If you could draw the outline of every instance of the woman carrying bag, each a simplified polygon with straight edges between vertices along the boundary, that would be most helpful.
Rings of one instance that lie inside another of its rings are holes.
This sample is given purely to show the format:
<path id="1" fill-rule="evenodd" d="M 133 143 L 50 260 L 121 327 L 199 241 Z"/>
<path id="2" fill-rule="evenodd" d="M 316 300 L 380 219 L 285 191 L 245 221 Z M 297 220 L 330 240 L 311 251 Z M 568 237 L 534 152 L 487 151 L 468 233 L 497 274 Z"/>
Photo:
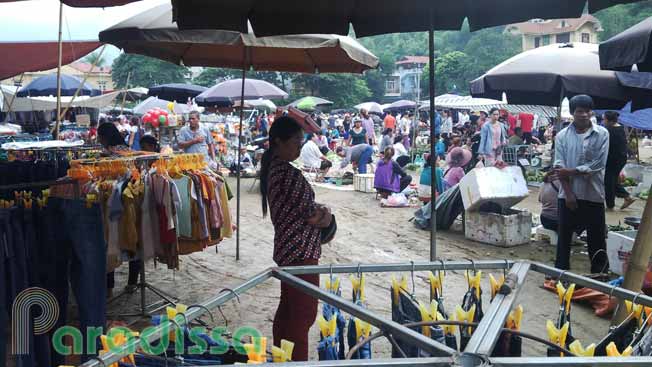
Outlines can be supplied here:
<path id="1" fill-rule="evenodd" d="M 313 189 L 300 170 L 293 167 L 290 163 L 299 157 L 304 137 L 303 128 L 291 117 L 282 117 L 275 121 L 269 132 L 269 141 L 270 147 L 263 155 L 261 165 L 260 186 L 263 216 L 267 216 L 268 206 L 275 233 L 273 259 L 278 266 L 302 266 L 317 265 L 321 254 L 321 245 L 331 241 L 335 234 L 336 229 L 335 218 L 328 207 L 316 203 Z M 273 330 L 274 344 L 279 346 L 282 338 L 295 343 L 293 361 L 304 361 L 308 359 L 308 331 L 316 319 L 318 300 L 282 282 L 280 302 L 274 319 Z M 319 288 L 319 274 L 309 274 L 297 276 Z"/>

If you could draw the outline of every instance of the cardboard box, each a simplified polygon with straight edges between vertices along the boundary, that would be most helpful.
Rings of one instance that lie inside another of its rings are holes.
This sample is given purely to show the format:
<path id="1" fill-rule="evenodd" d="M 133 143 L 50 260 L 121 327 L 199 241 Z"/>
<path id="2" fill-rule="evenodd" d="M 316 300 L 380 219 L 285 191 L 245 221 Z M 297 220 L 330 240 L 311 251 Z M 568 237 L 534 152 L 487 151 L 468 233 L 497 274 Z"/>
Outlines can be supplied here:
<path id="1" fill-rule="evenodd" d="M 492 202 L 500 205 L 504 208 L 510 208 L 528 197 L 529 193 L 526 181 L 520 168 L 516 166 L 510 166 L 503 169 L 499 169 L 494 167 L 476 168 L 471 171 L 463 178 L 459 184 L 465 210 L 470 211 L 477 211 L 482 204 Z"/>
<path id="2" fill-rule="evenodd" d="M 507 209 L 501 214 L 497 213 L 474 211 L 465 211 L 465 237 L 472 240 L 483 243 L 503 247 L 511 247 L 528 243 L 530 242 L 532 233 L 532 216 L 531 212 L 512 209 Z"/>

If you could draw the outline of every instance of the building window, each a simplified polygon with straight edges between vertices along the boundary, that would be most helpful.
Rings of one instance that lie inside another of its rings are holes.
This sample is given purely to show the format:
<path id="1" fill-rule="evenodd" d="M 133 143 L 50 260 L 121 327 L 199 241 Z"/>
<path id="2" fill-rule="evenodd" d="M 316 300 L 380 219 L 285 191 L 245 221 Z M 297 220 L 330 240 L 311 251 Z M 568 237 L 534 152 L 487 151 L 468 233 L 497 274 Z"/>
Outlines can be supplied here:
<path id="1" fill-rule="evenodd" d="M 556 42 L 559 43 L 569 43 L 570 41 L 570 33 L 561 33 L 563 34 L 558 34 L 556 37 Z"/>
<path id="2" fill-rule="evenodd" d="M 582 33 L 581 36 L 581 42 L 584 43 L 591 43 L 590 38 L 590 34 L 588 33 Z"/>
<path id="3" fill-rule="evenodd" d="M 545 47 L 545 45 L 549 45 L 550 43 L 550 36 L 548 35 L 544 35 L 542 38 L 542 43 Z"/>
<path id="4" fill-rule="evenodd" d="M 539 37 L 535 37 L 534 42 L 534 47 L 536 48 L 540 47 L 541 43 L 541 38 Z"/>
<path id="5" fill-rule="evenodd" d="M 386 83 L 386 93 L 397 93 L 399 92 L 397 82 L 396 84 L 396 80 L 387 80 Z"/>

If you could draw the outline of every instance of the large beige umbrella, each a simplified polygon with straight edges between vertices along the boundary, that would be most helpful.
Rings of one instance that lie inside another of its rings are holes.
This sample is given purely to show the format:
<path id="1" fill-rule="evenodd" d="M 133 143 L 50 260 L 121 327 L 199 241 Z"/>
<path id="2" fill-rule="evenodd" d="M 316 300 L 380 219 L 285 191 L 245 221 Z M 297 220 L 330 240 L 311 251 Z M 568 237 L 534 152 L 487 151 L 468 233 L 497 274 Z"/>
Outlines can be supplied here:
<path id="1" fill-rule="evenodd" d="M 113 44 L 126 52 L 145 55 L 188 66 L 206 66 L 235 68 L 242 69 L 242 82 L 240 98 L 242 106 L 245 98 L 245 71 L 251 67 L 257 70 L 314 73 L 318 72 L 327 73 L 359 73 L 378 66 L 378 59 L 355 40 L 348 37 L 332 35 L 298 35 L 257 38 L 251 34 L 242 34 L 237 32 L 216 30 L 179 30 L 176 23 L 172 20 L 172 5 L 168 3 L 153 7 L 99 33 L 99 41 Z M 238 171 L 237 182 L 237 206 L 236 223 L 240 230 L 240 175 Z M 236 233 L 236 259 L 239 259 L 239 229 Z M 242 126 L 243 113 L 241 108 L 240 117 Z M 238 148 L 238 164 L 241 158 Z M 242 140 L 240 135 L 239 140 L 239 149 Z M 257 98 L 255 95 L 247 98 Z"/>

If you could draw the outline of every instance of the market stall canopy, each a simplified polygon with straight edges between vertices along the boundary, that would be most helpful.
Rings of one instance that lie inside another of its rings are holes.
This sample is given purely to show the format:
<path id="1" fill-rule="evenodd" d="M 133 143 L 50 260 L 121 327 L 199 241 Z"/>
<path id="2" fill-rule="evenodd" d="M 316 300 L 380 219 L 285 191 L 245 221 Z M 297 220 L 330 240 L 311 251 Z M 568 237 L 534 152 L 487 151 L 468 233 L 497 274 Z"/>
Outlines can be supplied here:
<path id="1" fill-rule="evenodd" d="M 623 71 L 630 72 L 635 64 L 639 71 L 648 72 L 652 72 L 652 53 L 650 49 L 652 38 L 652 16 L 628 29 L 601 43 L 599 47 L 600 63 L 601 68 L 605 70 Z"/>
<path id="2" fill-rule="evenodd" d="M 390 104 L 383 109 L 385 111 L 393 111 L 414 109 L 417 107 L 417 103 L 415 101 L 405 100 L 400 100 Z"/>
<path id="3" fill-rule="evenodd" d="M 52 73 L 33 80 L 28 84 L 20 89 L 17 94 L 18 97 L 37 97 L 42 96 L 44 97 L 57 95 L 57 73 Z M 60 90 L 61 96 L 73 96 L 79 88 L 78 96 L 97 96 L 101 94 L 101 90 L 93 88 L 89 83 L 82 82 L 84 81 L 76 76 L 61 74 L 60 77 Z"/>
<path id="4" fill-rule="evenodd" d="M 644 72 L 616 72 L 616 76 L 620 83 L 627 88 L 632 101 L 631 106 L 632 111 L 635 111 L 652 107 L 652 73 Z"/>
<path id="5" fill-rule="evenodd" d="M 304 111 L 311 111 L 315 110 L 318 106 L 328 106 L 333 104 L 333 102 L 322 98 L 311 96 L 306 96 L 294 101 L 287 106 L 290 107 L 294 107 Z"/>
<path id="6" fill-rule="evenodd" d="M 579 18 L 587 5 L 590 13 L 616 4 L 633 2 L 630 0 L 551 0 L 467 1 L 377 0 L 325 0 L 306 2 L 302 0 L 235 0 L 225 1 L 203 0 L 172 0 L 175 12 L 175 19 L 179 24 L 180 29 L 222 29 L 247 33 L 249 22 L 257 36 L 307 33 L 348 35 L 351 25 L 357 37 L 388 33 L 426 31 L 434 28 L 438 30 L 459 30 L 466 18 L 472 31 L 483 28 L 539 18 Z"/>
<path id="7" fill-rule="evenodd" d="M 0 80 L 7 79 L 25 72 L 32 72 L 52 69 L 57 67 L 58 61 L 58 46 L 57 42 L 0 42 L 0 53 L 3 57 L 3 62 L 0 63 Z M 62 64 L 66 65 L 90 53 L 99 47 L 102 43 L 95 41 L 67 41 L 62 43 Z"/>
<path id="8" fill-rule="evenodd" d="M 69 6 L 74 7 L 109 7 L 125 5 L 134 2 L 141 1 L 139 0 L 61 0 L 61 2 Z M 9 2 L 23 1 L 25 0 L 0 0 L 0 3 Z"/>
<path id="9" fill-rule="evenodd" d="M 523 112 L 535 114 L 542 117 L 551 118 L 557 117 L 557 111 L 556 107 L 536 105 L 518 105 L 508 104 L 504 101 L 484 98 L 474 98 L 470 96 L 463 96 L 451 94 L 446 94 L 435 97 L 435 102 L 437 109 L 450 109 L 476 111 L 484 111 L 488 112 L 491 108 L 497 108 L 505 110 L 511 113 L 518 113 Z M 427 111 L 429 108 L 429 101 L 421 101 L 420 111 Z"/>
<path id="10" fill-rule="evenodd" d="M 168 111 L 168 105 L 171 101 L 166 100 L 155 97 L 150 97 L 145 100 L 133 108 L 134 114 L 141 115 L 145 114 L 148 111 L 157 107 L 162 109 Z M 174 114 L 185 114 L 191 111 L 191 107 L 186 104 L 175 103 L 173 101 L 174 105 Z"/>
<path id="11" fill-rule="evenodd" d="M 368 111 L 370 113 L 374 113 L 379 115 L 383 115 L 383 110 L 380 104 L 379 104 L 375 102 L 365 102 L 354 106 L 355 109 L 359 111 L 359 110 L 364 109 Z"/>
<path id="12" fill-rule="evenodd" d="M 579 43 L 575 44 L 555 44 L 538 48 L 521 53 L 507 60 L 488 71 L 485 75 L 471 82 L 471 94 L 475 97 L 498 99 L 505 93 L 509 103 L 558 106 L 563 98 L 581 94 L 587 94 L 593 97 L 596 108 L 622 108 L 628 101 L 628 91 L 621 85 L 613 71 L 600 70 L 598 52 L 598 46 L 593 44 Z"/>
<path id="13" fill-rule="evenodd" d="M 274 111 L 278 108 L 273 102 L 267 99 L 253 99 L 249 100 L 245 100 L 244 107 L 247 108 L 260 109 L 270 111 Z M 240 100 L 236 100 L 233 105 L 234 108 L 239 108 L 240 104 Z"/>
<path id="14" fill-rule="evenodd" d="M 172 20 L 172 6 L 167 3 L 153 7 L 99 33 L 99 39 L 103 42 L 110 43 L 129 53 L 137 53 L 188 66 L 215 66 L 242 69 L 252 67 L 257 70 L 283 71 L 312 73 L 319 72 L 344 72 L 359 73 L 378 66 L 378 59 L 356 41 L 348 37 L 329 35 L 304 35 L 258 38 L 252 35 L 232 31 L 202 30 L 180 31 Z"/>
<path id="15" fill-rule="evenodd" d="M 15 95 L 8 90 L 3 88 L 2 90 L 3 98 L 2 111 L 11 111 L 15 112 L 36 111 L 56 110 L 57 106 L 56 97 L 52 96 L 40 97 L 14 97 Z M 120 91 L 116 91 L 107 94 L 90 97 L 91 96 L 79 96 L 75 98 L 69 96 L 61 98 L 61 103 L 63 109 L 76 107 L 89 108 L 94 108 L 99 109 L 113 104 Z"/>
<path id="16" fill-rule="evenodd" d="M 194 99 L 198 104 L 204 106 L 224 103 L 228 101 L 233 101 L 241 98 L 243 79 L 232 79 L 217 84 L 199 95 Z M 286 98 L 288 94 L 272 84 L 265 81 L 253 79 L 245 79 L 244 84 L 244 100 L 261 98 L 268 99 L 277 99 Z"/>
<path id="17" fill-rule="evenodd" d="M 171 101 L 186 102 L 189 98 L 193 98 L 207 90 L 208 88 L 202 86 L 183 83 L 172 83 L 168 84 L 158 85 L 149 88 L 148 95 Z"/>

